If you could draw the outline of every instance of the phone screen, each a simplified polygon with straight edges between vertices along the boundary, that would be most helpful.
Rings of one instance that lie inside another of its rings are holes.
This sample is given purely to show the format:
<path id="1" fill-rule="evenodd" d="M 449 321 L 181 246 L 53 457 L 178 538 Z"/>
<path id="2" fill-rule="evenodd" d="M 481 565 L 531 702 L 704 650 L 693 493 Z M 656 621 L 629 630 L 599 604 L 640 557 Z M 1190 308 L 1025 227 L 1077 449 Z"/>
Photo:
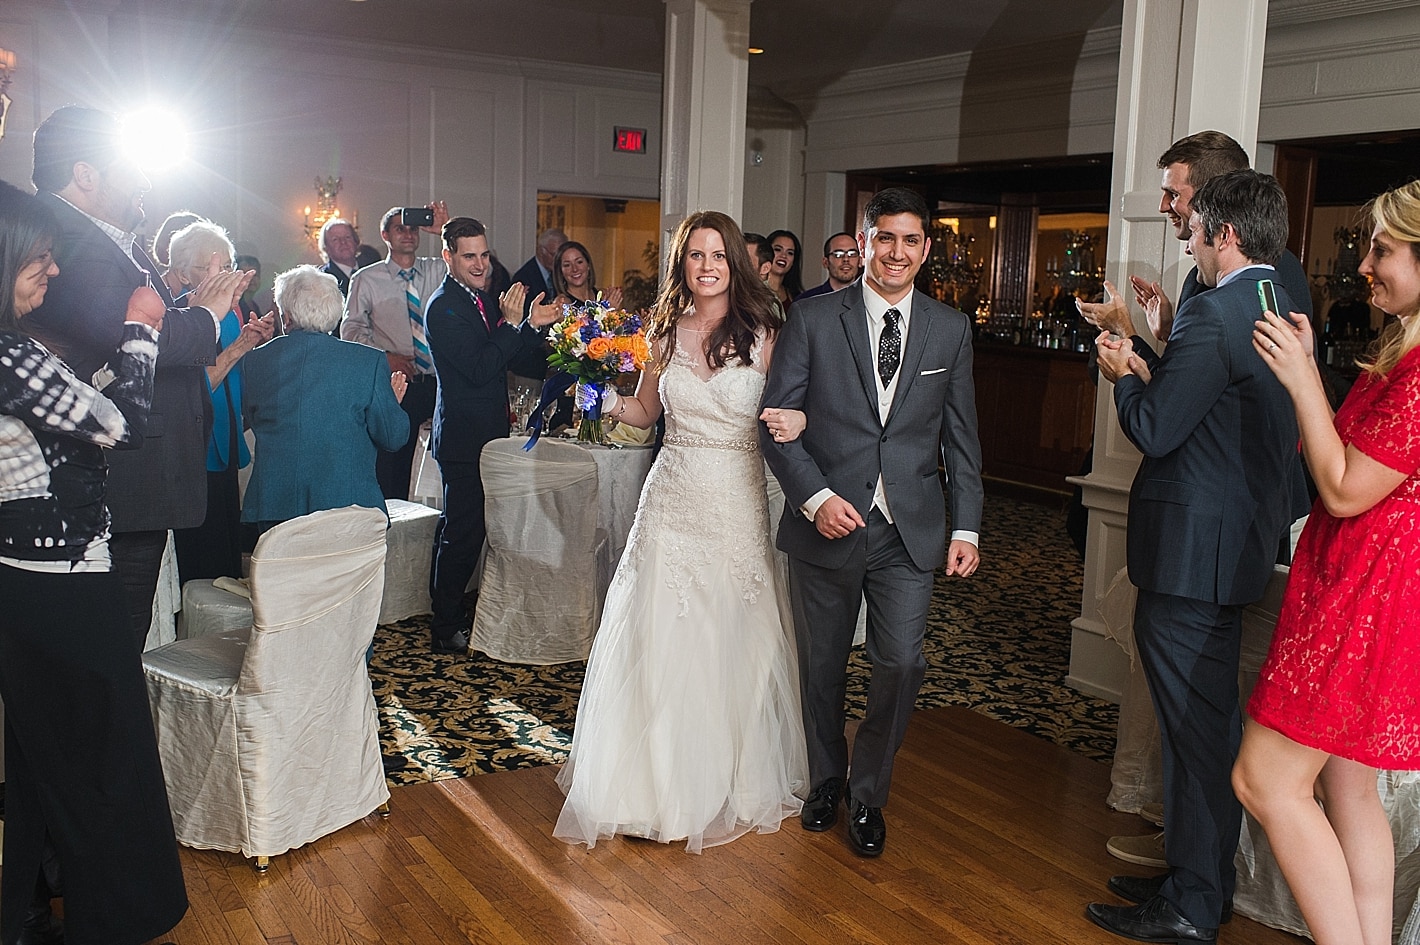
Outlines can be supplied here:
<path id="1" fill-rule="evenodd" d="M 1263 311 L 1269 311 L 1279 315 L 1274 284 L 1269 280 L 1263 279 L 1257 283 L 1260 304 Z"/>

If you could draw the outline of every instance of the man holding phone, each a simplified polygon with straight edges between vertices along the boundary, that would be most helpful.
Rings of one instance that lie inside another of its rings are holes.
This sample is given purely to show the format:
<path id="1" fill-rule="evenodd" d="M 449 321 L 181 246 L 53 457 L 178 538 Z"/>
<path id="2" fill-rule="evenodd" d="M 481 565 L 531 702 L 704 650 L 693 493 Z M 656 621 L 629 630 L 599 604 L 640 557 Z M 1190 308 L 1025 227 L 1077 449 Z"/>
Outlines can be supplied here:
<path id="1" fill-rule="evenodd" d="M 1296 307 L 1284 289 L 1271 285 L 1275 262 L 1284 250 L 1288 224 L 1286 198 L 1273 177 L 1244 169 L 1212 177 L 1193 194 L 1188 243 L 1204 290 L 1187 298 L 1177 313 L 1164 354 L 1148 367 L 1129 340 L 1114 340 L 1104 331 L 1096 342 L 1101 376 L 1112 382 L 1121 430 L 1144 455 L 1130 492 L 1127 555 L 1130 579 L 1139 588 L 1133 632 L 1161 728 L 1164 775 L 1165 854 L 1171 871 L 1161 878 L 1113 877 L 1109 887 L 1138 906 L 1091 904 L 1086 913 L 1093 922 L 1123 937 L 1144 941 L 1212 942 L 1232 897 L 1241 812 L 1229 779 L 1242 734 L 1237 684 L 1242 607 L 1259 599 L 1272 572 L 1279 541 L 1291 524 L 1294 499 L 1305 491 L 1297 445 L 1298 430 L 1287 393 L 1252 349 L 1252 332 L 1269 285 L 1279 312 Z"/>
<path id="2" fill-rule="evenodd" d="M 403 448 L 394 452 L 379 452 L 376 462 L 376 475 L 385 498 L 407 499 L 415 444 L 420 426 L 433 417 L 437 384 L 424 326 L 424 308 L 449 271 L 442 257 L 417 257 L 422 230 L 438 235 L 450 216 L 444 202 L 436 201 L 424 207 L 390 209 L 381 220 L 381 236 L 389 250 L 385 261 L 359 269 L 351 278 L 339 337 L 385 350 L 391 370 L 403 373 L 409 381 L 401 406 L 410 419 L 410 434 Z"/>

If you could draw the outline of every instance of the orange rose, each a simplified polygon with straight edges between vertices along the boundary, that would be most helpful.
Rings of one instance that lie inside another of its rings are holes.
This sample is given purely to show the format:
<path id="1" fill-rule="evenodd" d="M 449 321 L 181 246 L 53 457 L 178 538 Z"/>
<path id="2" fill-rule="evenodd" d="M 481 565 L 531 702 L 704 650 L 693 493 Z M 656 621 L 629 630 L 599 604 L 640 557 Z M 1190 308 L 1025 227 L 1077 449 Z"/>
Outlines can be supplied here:
<path id="1" fill-rule="evenodd" d="M 594 360 L 601 360 L 605 358 L 613 352 L 613 348 L 612 341 L 605 337 L 597 337 L 587 343 L 587 355 Z"/>

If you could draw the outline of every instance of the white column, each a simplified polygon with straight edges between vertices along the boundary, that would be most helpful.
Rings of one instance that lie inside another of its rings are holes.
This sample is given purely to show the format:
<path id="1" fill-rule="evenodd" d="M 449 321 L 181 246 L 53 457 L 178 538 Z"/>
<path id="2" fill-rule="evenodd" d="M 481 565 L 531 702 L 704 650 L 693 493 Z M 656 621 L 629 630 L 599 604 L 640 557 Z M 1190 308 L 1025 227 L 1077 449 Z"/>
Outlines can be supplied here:
<path id="1" fill-rule="evenodd" d="M 720 210 L 739 220 L 743 201 L 750 0 L 666 0 L 666 46 L 663 93 L 663 135 L 661 198 L 663 243 L 683 217 L 696 210 Z"/>
<path id="2" fill-rule="evenodd" d="M 1161 281 L 1174 300 L 1191 263 L 1158 209 L 1160 200 L 1158 158 L 1176 139 L 1205 129 L 1221 130 L 1237 139 L 1250 154 L 1255 150 L 1268 0 L 1125 0 L 1114 134 L 1114 156 L 1107 264 L 1108 279 L 1123 291 L 1135 312 L 1136 328 L 1147 337 L 1147 329 L 1127 287 L 1130 274 Z M 1101 381 L 1096 403 L 1093 472 L 1080 482 L 1090 514 L 1081 614 L 1074 620 L 1069 681 L 1077 689 L 1117 700 L 1127 675 L 1127 662 L 1118 646 L 1104 638 L 1097 603 L 1125 559 L 1128 490 L 1141 457 L 1118 428 L 1111 384 Z"/>
<path id="3" fill-rule="evenodd" d="M 839 172 L 820 172 L 805 173 L 803 228 L 803 241 L 805 248 L 806 262 L 815 255 L 814 248 L 831 234 L 844 230 L 846 174 Z"/>

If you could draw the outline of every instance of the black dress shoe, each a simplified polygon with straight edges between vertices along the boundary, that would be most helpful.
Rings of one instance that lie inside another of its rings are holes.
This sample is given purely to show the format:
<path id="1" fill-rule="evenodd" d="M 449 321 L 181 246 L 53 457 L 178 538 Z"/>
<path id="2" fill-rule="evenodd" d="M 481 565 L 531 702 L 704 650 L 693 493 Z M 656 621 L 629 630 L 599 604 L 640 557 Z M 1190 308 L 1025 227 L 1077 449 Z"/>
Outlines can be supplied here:
<path id="1" fill-rule="evenodd" d="M 848 837 L 854 852 L 863 857 L 875 857 L 881 855 L 885 847 L 886 828 L 881 809 L 864 805 L 850 798 L 848 806 L 849 819 L 848 828 Z"/>
<path id="2" fill-rule="evenodd" d="M 431 637 L 431 650 L 434 654 L 455 655 L 462 655 L 467 653 L 469 647 L 470 633 L 466 630 L 455 632 L 451 637 L 445 638 Z"/>
<path id="3" fill-rule="evenodd" d="M 843 778 L 829 778 L 820 784 L 810 793 L 801 810 L 801 823 L 804 829 L 815 832 L 822 832 L 828 830 L 836 823 L 838 805 L 844 794 L 845 782 Z"/>
<path id="4" fill-rule="evenodd" d="M 1142 877 L 1127 875 L 1112 876 L 1108 882 L 1108 887 L 1111 891 L 1130 902 L 1143 903 L 1159 895 L 1162 886 L 1169 874 L 1165 873 L 1157 876 L 1149 877 Z M 1233 915 L 1232 901 L 1230 900 L 1223 904 L 1220 923 L 1229 923 Z"/>
<path id="5" fill-rule="evenodd" d="M 41 904 L 32 905 L 26 915 L 15 945 L 64 945 L 63 921 L 51 914 L 48 900 Z"/>
<path id="6" fill-rule="evenodd" d="M 1118 906 L 1095 903 L 1087 905 L 1086 915 L 1093 923 L 1121 937 L 1143 942 L 1182 945 L 1186 943 L 1215 943 L 1217 936 L 1217 928 L 1198 928 L 1191 923 L 1168 901 L 1158 895 L 1140 904 L 1129 906 Z"/>

